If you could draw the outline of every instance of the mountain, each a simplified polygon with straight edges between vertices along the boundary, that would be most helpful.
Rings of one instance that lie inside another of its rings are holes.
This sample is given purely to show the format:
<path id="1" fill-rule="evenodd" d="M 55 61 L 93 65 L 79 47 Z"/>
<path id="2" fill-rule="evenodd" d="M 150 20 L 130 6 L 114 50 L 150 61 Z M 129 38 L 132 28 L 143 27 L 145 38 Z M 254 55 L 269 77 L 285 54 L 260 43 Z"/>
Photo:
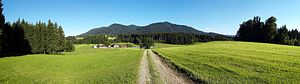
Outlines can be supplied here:
<path id="1" fill-rule="evenodd" d="M 153 23 L 149 25 L 145 26 L 128 25 L 128 26 L 120 24 L 113 24 L 107 27 L 103 27 L 97 28 L 90 30 L 87 32 L 80 35 L 79 36 L 93 35 L 114 34 L 138 34 L 155 33 L 188 33 L 199 34 L 216 35 L 220 35 L 222 34 L 213 33 L 211 32 L 207 33 L 185 25 L 179 25 L 168 22 L 159 22 L 157 23 Z"/>
<path id="2" fill-rule="evenodd" d="M 137 29 L 138 32 L 139 30 L 139 33 L 189 33 L 200 34 L 204 34 L 204 32 L 200 31 L 188 26 L 182 25 L 173 24 L 168 22 L 158 22 L 160 23 L 155 23 L 142 27 Z"/>
<path id="3" fill-rule="evenodd" d="M 135 33 L 137 32 L 136 29 L 141 27 L 133 25 L 131 25 L 127 26 L 119 24 L 113 24 L 107 27 L 103 27 L 97 28 L 92 29 L 87 32 L 80 35 L 80 36 L 93 35 L 113 34 L 122 34 Z"/>

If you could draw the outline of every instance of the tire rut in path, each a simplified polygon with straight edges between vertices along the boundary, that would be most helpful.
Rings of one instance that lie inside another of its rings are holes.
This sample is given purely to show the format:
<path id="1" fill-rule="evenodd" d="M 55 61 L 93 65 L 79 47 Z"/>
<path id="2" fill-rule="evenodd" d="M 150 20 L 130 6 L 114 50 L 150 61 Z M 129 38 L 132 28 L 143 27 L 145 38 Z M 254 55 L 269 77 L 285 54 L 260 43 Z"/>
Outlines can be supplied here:
<path id="1" fill-rule="evenodd" d="M 147 56 L 148 58 L 147 53 L 147 52 L 146 50 L 143 54 L 139 69 L 139 73 L 141 73 L 139 75 L 138 84 L 151 84 L 151 79 L 150 78 L 151 76 L 149 70 Z"/>
<path id="2" fill-rule="evenodd" d="M 159 77 L 158 77 L 162 84 L 195 84 L 191 80 L 182 76 L 182 74 L 181 74 L 169 67 L 166 63 L 162 61 L 164 59 L 162 59 L 151 50 L 149 48 L 147 51 L 146 49 L 143 55 L 140 70 L 140 76 L 139 81 L 146 81 L 143 79 L 146 79 L 150 81 L 148 82 L 138 82 L 138 84 L 150 84 L 154 82 L 151 79 L 151 74 L 149 72 L 149 64 L 144 62 L 148 62 L 147 57 L 149 57 L 152 59 L 148 61 L 153 61 L 153 66 L 156 72 L 158 72 Z M 148 70 L 142 70 L 144 69 L 148 69 Z M 147 73 L 147 74 L 144 73 L 148 72 Z M 142 77 L 144 78 L 141 78 Z"/>

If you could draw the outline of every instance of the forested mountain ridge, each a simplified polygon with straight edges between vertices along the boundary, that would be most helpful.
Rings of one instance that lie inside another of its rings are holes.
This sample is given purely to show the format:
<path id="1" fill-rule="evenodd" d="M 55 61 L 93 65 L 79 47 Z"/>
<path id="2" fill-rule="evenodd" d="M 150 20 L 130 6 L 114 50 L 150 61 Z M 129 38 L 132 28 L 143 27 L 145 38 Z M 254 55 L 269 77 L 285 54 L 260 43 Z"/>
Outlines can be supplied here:
<path id="1" fill-rule="evenodd" d="M 139 26 L 131 25 L 127 26 L 120 24 L 113 24 L 107 27 L 103 27 L 97 28 L 92 29 L 87 32 L 80 35 L 80 36 L 95 35 L 102 34 L 100 35 L 107 34 L 123 34 L 134 33 L 138 32 L 135 30 L 140 27 Z"/>
<path id="2" fill-rule="evenodd" d="M 201 31 L 198 30 L 192 27 L 187 26 L 185 25 L 181 25 L 175 24 L 168 22 L 156 22 L 158 23 L 153 23 L 146 26 L 144 26 L 128 25 L 128 26 L 120 24 L 113 24 L 107 27 L 101 27 L 92 29 L 85 33 L 78 35 L 81 36 L 95 35 L 112 34 L 118 35 L 123 34 L 139 34 L 156 33 L 186 33 L 199 34 L 216 35 L 220 35 L 222 34 L 212 33 L 208 33 Z"/>
<path id="3" fill-rule="evenodd" d="M 205 32 L 200 31 L 194 28 L 188 26 L 182 25 L 173 24 L 169 22 L 157 22 L 159 23 L 155 23 L 145 26 L 142 27 L 137 29 L 139 32 L 140 33 L 187 33 L 200 34 L 204 34 Z"/>

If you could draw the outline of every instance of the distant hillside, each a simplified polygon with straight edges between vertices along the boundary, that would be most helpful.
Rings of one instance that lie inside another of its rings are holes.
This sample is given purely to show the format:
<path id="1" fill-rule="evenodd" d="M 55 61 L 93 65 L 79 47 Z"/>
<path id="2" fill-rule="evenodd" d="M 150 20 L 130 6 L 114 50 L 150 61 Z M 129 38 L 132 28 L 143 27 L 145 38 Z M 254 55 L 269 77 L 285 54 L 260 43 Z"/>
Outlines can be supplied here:
<path id="1" fill-rule="evenodd" d="M 80 36 L 93 35 L 97 35 L 101 34 L 99 35 L 108 34 L 123 34 L 134 33 L 138 32 L 135 30 L 140 27 L 138 26 L 133 25 L 127 26 L 119 24 L 113 24 L 107 27 L 103 27 L 92 29 L 87 32 L 80 35 Z"/>
<path id="2" fill-rule="evenodd" d="M 158 22 L 160 23 L 155 23 L 142 27 L 137 29 L 138 32 L 139 30 L 139 33 L 181 33 L 179 32 L 184 33 L 189 33 L 200 34 L 204 34 L 204 32 L 197 30 L 194 28 L 188 26 L 182 25 L 173 24 L 168 22 Z"/>
<path id="3" fill-rule="evenodd" d="M 90 30 L 87 32 L 80 35 L 78 36 L 95 35 L 112 34 L 138 34 L 155 33 L 188 33 L 199 34 L 216 35 L 220 35 L 222 34 L 212 33 L 207 33 L 185 25 L 179 25 L 167 22 L 160 22 L 156 23 L 153 23 L 149 25 L 145 26 L 141 26 L 131 25 L 128 26 L 119 24 L 113 24 L 107 27 L 103 27 L 97 28 Z"/>

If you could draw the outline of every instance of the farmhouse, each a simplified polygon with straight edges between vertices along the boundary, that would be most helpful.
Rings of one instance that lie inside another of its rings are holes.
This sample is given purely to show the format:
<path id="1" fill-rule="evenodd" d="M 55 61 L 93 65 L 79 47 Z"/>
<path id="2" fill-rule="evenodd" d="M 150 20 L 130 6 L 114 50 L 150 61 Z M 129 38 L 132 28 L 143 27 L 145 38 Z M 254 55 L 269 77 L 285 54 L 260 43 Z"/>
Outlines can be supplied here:
<path id="1" fill-rule="evenodd" d="M 92 46 L 92 48 L 98 48 L 98 46 Z"/>
<path id="2" fill-rule="evenodd" d="M 104 44 L 98 44 L 96 45 L 91 47 L 94 48 L 108 48 L 108 46 Z"/>
<path id="3" fill-rule="evenodd" d="M 120 45 L 116 44 L 112 45 L 113 48 L 120 48 Z"/>

